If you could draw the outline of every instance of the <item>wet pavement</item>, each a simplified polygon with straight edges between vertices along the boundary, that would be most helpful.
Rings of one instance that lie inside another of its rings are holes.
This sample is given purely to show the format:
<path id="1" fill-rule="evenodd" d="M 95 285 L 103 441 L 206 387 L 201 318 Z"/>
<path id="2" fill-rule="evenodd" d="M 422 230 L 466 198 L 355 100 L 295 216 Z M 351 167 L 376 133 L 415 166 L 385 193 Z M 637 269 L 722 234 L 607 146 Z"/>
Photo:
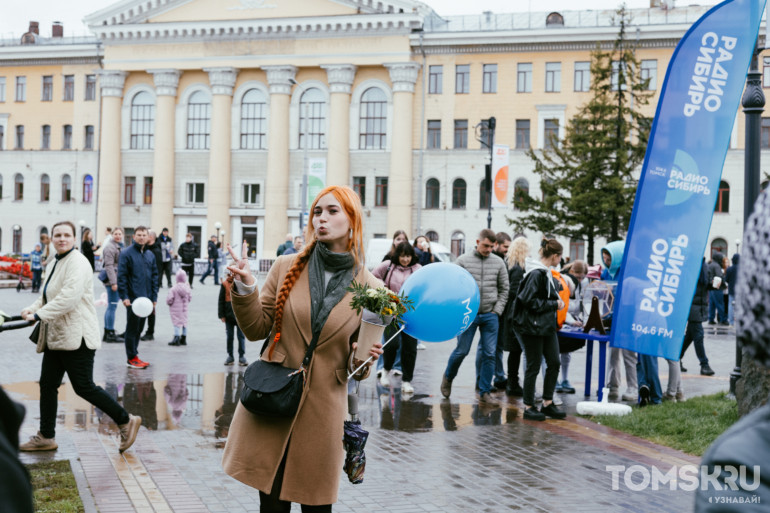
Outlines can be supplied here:
<path id="1" fill-rule="evenodd" d="M 402 395 L 397 376 L 386 389 L 371 377 L 360 386 L 361 421 L 369 433 L 365 483 L 351 486 L 343 476 L 335 511 L 341 512 L 614 511 L 691 511 L 694 493 L 668 489 L 633 491 L 625 486 L 613 491 L 608 465 L 639 465 L 667 470 L 675 465 L 697 464 L 700 459 L 570 416 L 567 421 L 532 422 L 521 419 L 522 402 L 499 395 L 501 408 L 479 407 L 474 390 L 476 344 L 455 378 L 451 400 L 440 397 L 439 383 L 454 342 L 431 344 L 418 353 L 413 395 Z M 50 459 L 71 459 L 87 511 L 116 511 L 235 512 L 259 510 L 258 492 L 224 475 L 219 461 L 242 381 L 243 367 L 225 367 L 225 326 L 216 318 L 217 286 L 196 284 L 193 290 L 187 347 L 168 347 L 173 331 L 164 299 L 168 289 L 162 289 L 154 342 L 140 342 L 139 357 L 153 365 L 146 369 L 127 369 L 123 344 L 106 344 L 96 354 L 94 379 L 133 413 L 143 416 L 143 427 L 133 448 L 122 456 L 117 453 L 116 428 L 109 418 L 75 395 L 68 382 L 60 388 L 56 452 L 21 454 L 24 463 Z M 41 358 L 27 338 L 28 330 L 0 333 L 0 343 L 11 359 L 0 371 L 0 383 L 13 397 L 28 406 L 21 438 L 34 434 L 38 427 L 38 380 Z M 716 376 L 700 377 L 693 348 L 683 359 L 690 372 L 683 375 L 683 388 L 687 397 L 727 390 L 734 357 L 734 334 L 707 329 L 706 349 Z M 578 400 L 584 400 L 585 349 L 574 353 L 569 377 L 579 394 L 559 395 L 571 416 Z M 0 289 L 0 309 L 14 314 L 33 301 L 31 293 Z M 255 359 L 261 344 L 247 343 L 246 358 Z M 116 327 L 125 326 L 125 310 L 119 306 Z M 596 392 L 597 358 L 595 349 L 592 393 Z M 661 359 L 660 374 L 664 388 L 668 370 Z M 98 298 L 104 287 L 94 280 Z"/>

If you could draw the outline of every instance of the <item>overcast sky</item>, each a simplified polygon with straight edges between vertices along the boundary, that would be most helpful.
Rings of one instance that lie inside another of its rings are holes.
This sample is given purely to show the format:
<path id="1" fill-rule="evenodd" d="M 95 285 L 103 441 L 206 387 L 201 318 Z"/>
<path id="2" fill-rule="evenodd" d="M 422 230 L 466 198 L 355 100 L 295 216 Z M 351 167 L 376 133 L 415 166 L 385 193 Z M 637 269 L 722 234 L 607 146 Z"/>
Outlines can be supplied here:
<path id="1" fill-rule="evenodd" d="M 63 23 L 65 36 L 88 35 L 87 27 L 81 22 L 84 16 L 117 2 L 109 0 L 69 0 L 65 2 L 58 0 L 26 0 L 15 2 L 13 8 L 5 7 L 0 18 L 0 38 L 21 36 L 27 29 L 30 20 L 39 21 L 41 35 L 50 36 L 52 21 L 59 21 Z M 556 11 L 574 9 L 577 3 L 581 9 L 616 9 L 623 0 L 473 0 L 423 0 L 441 15 L 478 14 L 484 11 L 491 11 L 499 13 L 529 11 Z M 707 5 L 717 4 L 718 0 L 677 0 L 675 4 L 682 5 L 696 4 Z M 649 7 L 649 0 L 625 0 L 629 8 Z"/>

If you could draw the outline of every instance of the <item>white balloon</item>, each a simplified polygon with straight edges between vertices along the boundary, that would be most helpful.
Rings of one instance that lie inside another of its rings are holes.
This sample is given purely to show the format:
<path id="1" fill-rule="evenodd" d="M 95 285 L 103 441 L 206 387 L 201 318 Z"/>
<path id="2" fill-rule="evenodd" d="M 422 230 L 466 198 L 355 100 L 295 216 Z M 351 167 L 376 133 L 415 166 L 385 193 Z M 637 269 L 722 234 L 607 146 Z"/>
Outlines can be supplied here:
<path id="1" fill-rule="evenodd" d="M 143 318 L 148 316 L 152 313 L 153 309 L 153 305 L 151 301 L 146 297 L 139 297 L 134 300 L 131 304 L 132 311 L 134 315 L 138 316 Z"/>

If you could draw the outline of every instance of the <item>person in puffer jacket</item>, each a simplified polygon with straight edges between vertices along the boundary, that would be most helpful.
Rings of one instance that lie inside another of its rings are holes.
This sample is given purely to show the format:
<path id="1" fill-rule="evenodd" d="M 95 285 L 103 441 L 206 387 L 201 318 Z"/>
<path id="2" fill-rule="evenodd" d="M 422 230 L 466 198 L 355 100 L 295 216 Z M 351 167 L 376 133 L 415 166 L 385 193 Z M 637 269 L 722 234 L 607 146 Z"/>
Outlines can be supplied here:
<path id="1" fill-rule="evenodd" d="M 172 346 L 187 346 L 187 340 L 188 306 L 191 300 L 191 291 L 190 287 L 187 283 L 187 274 L 184 270 L 179 269 L 176 274 L 176 283 L 170 290 L 166 299 L 166 302 L 169 307 L 171 318 L 174 328 L 174 339 L 168 344 Z"/>
<path id="2" fill-rule="evenodd" d="M 393 292 L 398 293 L 406 280 L 415 272 L 421 268 L 414 247 L 408 242 L 401 242 L 390 255 L 389 259 L 382 262 L 372 270 L 372 274 L 384 282 L 385 286 Z M 384 347 L 384 372 L 380 379 L 384 387 L 389 385 L 388 375 L 393 367 L 397 352 L 401 348 L 401 361 L 403 374 L 401 388 L 403 394 L 409 394 L 414 392 L 411 382 L 413 378 L 417 352 L 417 340 L 409 335 L 402 331 L 394 340 Z M 385 340 L 389 339 L 397 329 L 390 325 L 385 330 Z"/>

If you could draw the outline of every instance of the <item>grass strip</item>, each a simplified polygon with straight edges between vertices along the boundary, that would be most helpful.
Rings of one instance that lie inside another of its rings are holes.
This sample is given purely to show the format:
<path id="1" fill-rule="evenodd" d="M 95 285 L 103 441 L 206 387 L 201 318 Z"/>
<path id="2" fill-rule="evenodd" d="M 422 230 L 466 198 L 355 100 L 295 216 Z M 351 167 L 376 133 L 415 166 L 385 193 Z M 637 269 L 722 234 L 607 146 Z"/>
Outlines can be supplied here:
<path id="1" fill-rule="evenodd" d="M 69 460 L 57 460 L 34 463 L 26 466 L 31 475 L 34 498 L 35 513 L 84 513 L 84 507 L 80 498 L 76 483 Z"/>

